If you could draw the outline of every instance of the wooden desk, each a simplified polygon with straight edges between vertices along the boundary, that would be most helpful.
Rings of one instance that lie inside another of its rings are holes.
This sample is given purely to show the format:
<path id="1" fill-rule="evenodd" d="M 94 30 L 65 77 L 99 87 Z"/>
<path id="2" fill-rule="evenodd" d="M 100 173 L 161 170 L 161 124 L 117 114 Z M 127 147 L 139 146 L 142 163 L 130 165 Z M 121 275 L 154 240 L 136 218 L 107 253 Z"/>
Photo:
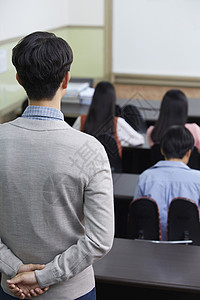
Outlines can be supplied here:
<path id="1" fill-rule="evenodd" d="M 114 197 L 115 220 L 115 237 L 121 238 L 125 238 L 128 236 L 126 235 L 127 229 L 127 223 L 129 207 L 130 202 L 133 200 L 134 194 L 138 179 L 138 175 L 134 174 L 123 174 L 125 173 L 120 174 L 114 173 L 113 175 Z"/>
<path id="2" fill-rule="evenodd" d="M 200 256 L 200 247 L 198 246 L 159 244 L 143 241 L 119 239 L 115 239 L 113 248 L 105 257 L 98 262 L 94 264 L 95 275 L 97 283 L 97 291 L 98 299 L 134 299 L 134 295 L 145 296 L 153 295 L 160 296 L 162 293 L 162 298 L 156 299 L 196 299 L 200 297 L 200 270 L 199 266 Z"/>

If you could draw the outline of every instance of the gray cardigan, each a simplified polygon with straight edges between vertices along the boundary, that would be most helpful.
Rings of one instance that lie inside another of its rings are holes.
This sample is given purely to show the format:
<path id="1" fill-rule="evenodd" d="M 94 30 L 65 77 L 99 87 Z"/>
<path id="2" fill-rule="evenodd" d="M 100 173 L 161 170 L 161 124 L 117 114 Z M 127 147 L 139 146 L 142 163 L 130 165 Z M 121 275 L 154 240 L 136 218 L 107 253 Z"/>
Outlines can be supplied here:
<path id="1" fill-rule="evenodd" d="M 103 146 L 93 137 L 80 132 L 72 128 L 66 123 L 62 121 L 42 121 L 19 118 L 14 121 L 0 125 L 0 270 L 2 274 L 2 286 L 5 292 L 10 293 L 6 282 L 8 278 L 15 276 L 19 266 L 23 263 L 37 263 L 46 264 L 45 270 L 36 271 L 36 277 L 41 287 L 51 286 L 50 290 L 37 298 L 43 300 L 64 300 L 77 298 L 90 291 L 94 286 L 93 262 L 99 259 L 109 251 L 112 245 L 114 232 L 113 187 L 109 163 Z"/>

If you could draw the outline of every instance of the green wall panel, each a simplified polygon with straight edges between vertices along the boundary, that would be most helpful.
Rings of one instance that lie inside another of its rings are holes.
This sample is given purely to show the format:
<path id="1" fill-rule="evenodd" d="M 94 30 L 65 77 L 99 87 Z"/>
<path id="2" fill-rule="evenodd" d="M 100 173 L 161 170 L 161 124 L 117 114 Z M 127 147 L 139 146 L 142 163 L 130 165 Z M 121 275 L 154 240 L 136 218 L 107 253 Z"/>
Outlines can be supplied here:
<path id="1" fill-rule="evenodd" d="M 14 66 L 13 66 L 11 61 L 12 53 L 12 48 L 16 45 L 17 41 L 5 44 L 0 46 L 0 49 L 4 49 L 6 50 L 7 62 L 7 71 L 3 73 L 0 74 L 0 110 L 4 109 L 16 102 L 20 101 L 18 100 L 23 100 L 26 96 L 24 91 L 22 87 L 17 83 L 16 78 L 16 72 Z"/>
<path id="2" fill-rule="evenodd" d="M 65 28 L 61 28 L 53 31 L 56 35 L 63 38 L 68 41 L 73 50 L 74 56 L 74 61 L 71 68 L 71 77 L 88 77 L 95 78 L 99 79 L 104 77 L 104 28 L 76 27 L 67 27 Z M 16 73 L 15 69 L 11 62 L 12 52 L 12 48 L 16 45 L 19 39 L 15 38 L 17 39 L 10 42 L 1 43 L 0 49 L 6 49 L 7 57 L 7 71 L 1 74 L 0 75 L 0 111 L 1 111 L 10 107 L 12 108 L 15 103 L 19 103 L 25 99 L 26 95 L 23 89 L 17 82 L 15 77 Z"/>
<path id="3" fill-rule="evenodd" d="M 104 32 L 103 28 L 68 28 L 68 41 L 73 50 L 74 56 L 74 61 L 72 65 L 71 71 L 71 75 L 75 77 L 81 77 L 104 78 Z"/>

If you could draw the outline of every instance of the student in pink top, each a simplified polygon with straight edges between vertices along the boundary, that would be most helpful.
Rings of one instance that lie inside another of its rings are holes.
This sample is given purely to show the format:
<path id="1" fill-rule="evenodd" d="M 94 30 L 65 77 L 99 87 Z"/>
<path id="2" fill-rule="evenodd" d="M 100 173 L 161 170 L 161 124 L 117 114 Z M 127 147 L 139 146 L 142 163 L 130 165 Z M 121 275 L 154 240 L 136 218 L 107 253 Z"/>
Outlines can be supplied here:
<path id="1" fill-rule="evenodd" d="M 161 105 L 159 117 L 155 125 L 156 126 L 150 126 L 147 131 L 147 136 L 150 147 L 151 147 L 156 143 L 160 143 L 161 138 L 168 127 L 174 125 L 184 125 L 192 134 L 194 138 L 195 142 L 195 146 L 200 154 L 200 127 L 195 123 L 187 123 L 188 109 L 188 101 L 186 95 L 182 91 L 178 90 L 174 90 L 172 89 L 167 92 L 164 96 Z"/>

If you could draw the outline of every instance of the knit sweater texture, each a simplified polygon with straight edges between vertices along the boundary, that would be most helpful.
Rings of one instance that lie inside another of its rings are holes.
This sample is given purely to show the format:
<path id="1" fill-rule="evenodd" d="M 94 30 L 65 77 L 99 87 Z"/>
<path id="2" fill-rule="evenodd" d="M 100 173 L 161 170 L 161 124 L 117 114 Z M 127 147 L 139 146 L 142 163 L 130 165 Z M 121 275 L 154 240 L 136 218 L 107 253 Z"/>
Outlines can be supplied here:
<path id="1" fill-rule="evenodd" d="M 50 290 L 37 298 L 43 300 L 71 300 L 79 297 L 89 292 L 95 286 L 92 264 L 106 254 L 112 246 L 114 231 L 113 186 L 109 162 L 103 146 L 93 137 L 73 129 L 63 121 L 45 121 L 19 118 L 11 122 L 0 125 L 0 223 L 0 270 L 2 274 L 2 286 L 5 292 L 12 295 L 7 286 L 6 280 L 16 275 L 18 269 L 21 264 L 38 263 L 47 265 L 44 269 L 36 272 L 36 277 L 41 287 L 50 286 Z"/>

